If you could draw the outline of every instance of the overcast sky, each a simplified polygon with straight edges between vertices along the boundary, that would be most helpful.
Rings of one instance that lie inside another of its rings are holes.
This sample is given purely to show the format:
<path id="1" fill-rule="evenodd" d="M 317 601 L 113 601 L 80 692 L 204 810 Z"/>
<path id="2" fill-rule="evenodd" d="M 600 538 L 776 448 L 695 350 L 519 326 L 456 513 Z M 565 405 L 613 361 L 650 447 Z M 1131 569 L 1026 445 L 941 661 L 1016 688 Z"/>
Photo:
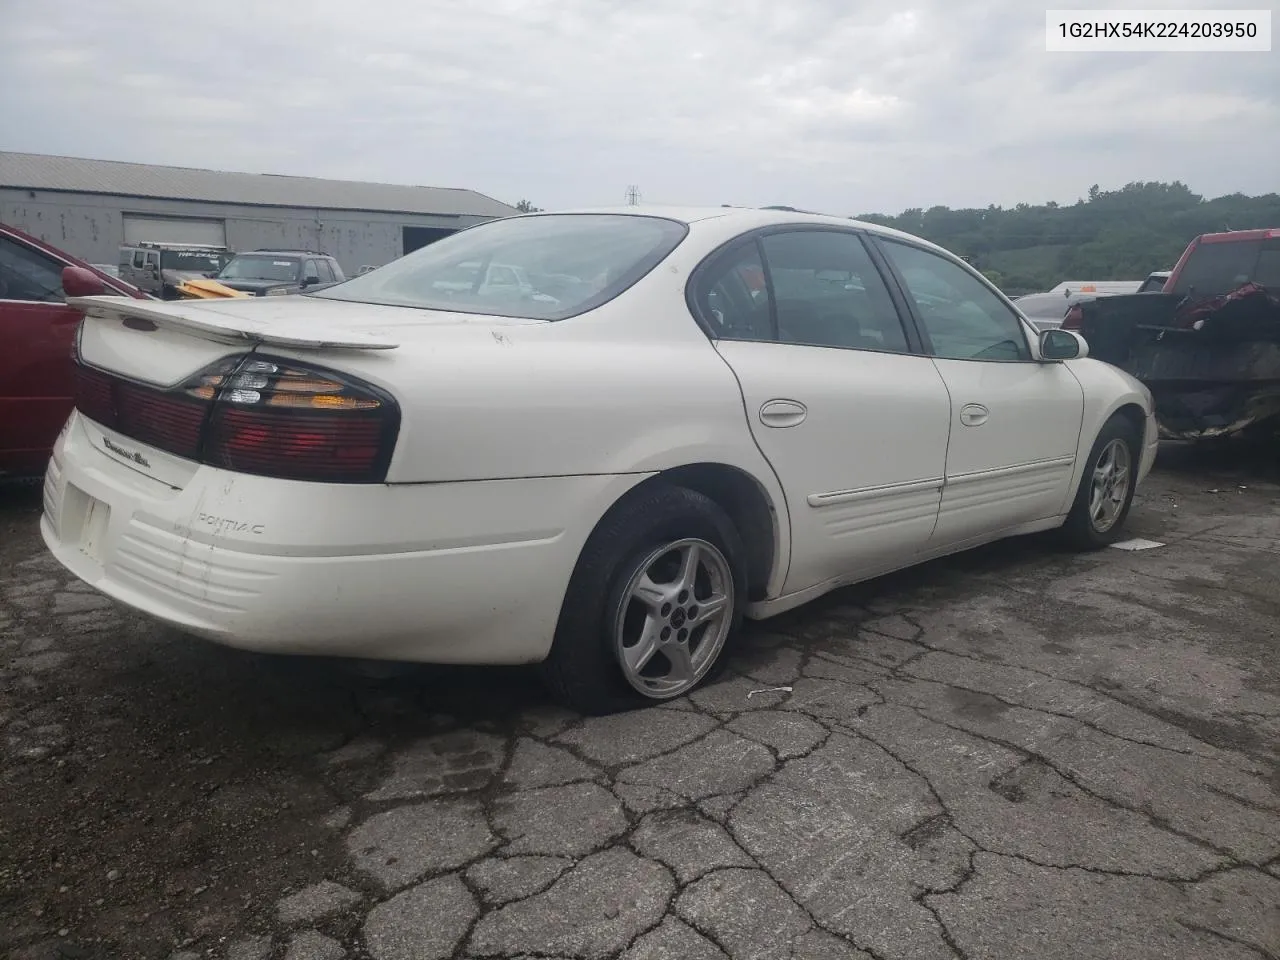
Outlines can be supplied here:
<path id="1" fill-rule="evenodd" d="M 1280 191 L 1280 54 L 1077 54 L 1045 52 L 1044 5 L 1012 0 L 873 0 L 358 0 L 155 2 L 148 0 L 0 0 L 0 149 L 200 167 L 472 188 L 512 203 L 523 197 L 547 208 L 622 202 L 628 184 L 638 184 L 645 202 L 789 204 L 835 213 L 896 212 L 911 206 L 1073 202 L 1095 182 L 1109 189 L 1133 180 L 1182 180 L 1205 196 Z M 1198 0 L 1196 7 L 1267 6 Z"/>

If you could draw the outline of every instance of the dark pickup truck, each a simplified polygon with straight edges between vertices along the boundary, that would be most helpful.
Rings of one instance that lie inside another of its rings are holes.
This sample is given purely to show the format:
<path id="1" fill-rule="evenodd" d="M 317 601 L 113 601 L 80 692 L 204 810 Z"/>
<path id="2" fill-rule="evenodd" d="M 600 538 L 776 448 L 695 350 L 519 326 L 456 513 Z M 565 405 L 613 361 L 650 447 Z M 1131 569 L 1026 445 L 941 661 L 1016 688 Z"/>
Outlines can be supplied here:
<path id="1" fill-rule="evenodd" d="M 1090 355 L 1126 370 L 1152 389 L 1162 437 L 1192 440 L 1280 430 L 1280 232 L 1279 228 L 1201 235 L 1189 244 L 1161 291 L 1098 298 L 1071 308 L 1062 327 L 1079 332 L 1088 342 Z"/>

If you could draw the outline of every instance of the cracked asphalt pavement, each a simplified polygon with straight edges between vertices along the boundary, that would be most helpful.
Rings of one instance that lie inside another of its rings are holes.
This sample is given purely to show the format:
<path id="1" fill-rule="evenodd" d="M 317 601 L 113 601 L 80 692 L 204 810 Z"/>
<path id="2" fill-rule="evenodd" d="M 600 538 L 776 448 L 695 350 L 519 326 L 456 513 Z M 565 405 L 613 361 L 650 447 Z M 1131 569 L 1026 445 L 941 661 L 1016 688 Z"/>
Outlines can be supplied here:
<path id="1" fill-rule="evenodd" d="M 1278 958 L 1280 947 L 1280 473 L 1274 460 L 1170 449 L 1137 499 L 1129 530 L 1165 545 L 1140 552 L 1060 553 L 1046 537 L 1008 542 L 857 587 L 747 631 L 720 681 L 666 707 L 588 720 L 552 707 L 526 671 L 423 668 L 379 676 L 344 663 L 250 655 L 194 640 L 131 614 L 73 581 L 44 552 L 37 533 L 38 489 L 0 490 L 0 952 L 17 960 L 100 958 L 268 960 L 551 958 L 650 960 L 845 960 Z"/>

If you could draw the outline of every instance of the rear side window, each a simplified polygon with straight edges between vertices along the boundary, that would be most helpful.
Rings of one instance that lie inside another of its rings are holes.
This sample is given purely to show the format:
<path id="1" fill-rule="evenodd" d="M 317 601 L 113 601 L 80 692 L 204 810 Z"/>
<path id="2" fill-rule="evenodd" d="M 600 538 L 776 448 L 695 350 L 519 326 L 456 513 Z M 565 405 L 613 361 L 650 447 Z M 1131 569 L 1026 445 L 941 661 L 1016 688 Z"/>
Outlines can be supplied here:
<path id="1" fill-rule="evenodd" d="M 1183 295 L 1192 294 L 1196 297 L 1212 297 L 1228 293 L 1249 282 L 1268 283 L 1260 274 L 1263 270 L 1271 275 L 1271 283 L 1275 284 L 1276 258 L 1280 250 L 1280 239 L 1268 240 L 1229 241 L 1197 244 L 1184 264 L 1173 292 Z"/>
<path id="2" fill-rule="evenodd" d="M 697 296 L 699 311 L 709 325 L 713 338 L 727 340 L 770 341 L 774 339 L 769 300 L 763 264 L 757 244 L 752 240 L 732 248 L 716 257 L 708 266 L 700 281 Z"/>
<path id="3" fill-rule="evenodd" d="M 662 261 L 687 235 L 685 224 L 659 217 L 621 214 L 551 214 L 492 221 L 454 233 L 369 273 L 311 295 L 321 298 L 470 313 L 552 320 L 564 319 L 591 310 L 624 292 Z"/>
<path id="4" fill-rule="evenodd" d="M 909 352 L 905 334 L 890 294 L 859 237 L 839 231 L 809 230 L 767 235 L 760 239 L 774 294 L 778 341 L 791 344 L 898 352 Z"/>

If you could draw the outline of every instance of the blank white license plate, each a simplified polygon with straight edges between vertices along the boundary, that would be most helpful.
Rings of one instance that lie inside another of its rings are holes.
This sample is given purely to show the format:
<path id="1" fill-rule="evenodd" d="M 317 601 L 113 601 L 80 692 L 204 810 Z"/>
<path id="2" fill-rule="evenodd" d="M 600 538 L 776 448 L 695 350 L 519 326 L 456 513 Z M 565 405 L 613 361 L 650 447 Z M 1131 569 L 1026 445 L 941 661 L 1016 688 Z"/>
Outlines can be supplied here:
<path id="1" fill-rule="evenodd" d="M 80 549 L 91 559 L 102 565 L 102 550 L 105 542 L 110 515 L 110 507 L 106 503 L 89 497 L 80 538 Z"/>

